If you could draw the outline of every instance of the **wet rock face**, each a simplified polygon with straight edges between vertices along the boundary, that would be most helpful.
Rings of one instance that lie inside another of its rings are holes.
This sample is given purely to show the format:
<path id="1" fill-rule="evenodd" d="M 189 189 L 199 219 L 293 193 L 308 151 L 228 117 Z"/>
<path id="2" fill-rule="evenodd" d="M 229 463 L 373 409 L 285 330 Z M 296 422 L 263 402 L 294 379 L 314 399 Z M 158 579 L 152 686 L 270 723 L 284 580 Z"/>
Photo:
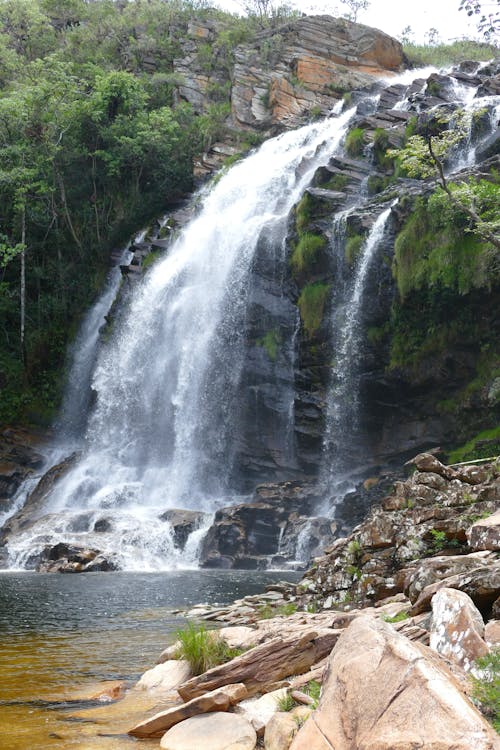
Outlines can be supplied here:
<path id="1" fill-rule="evenodd" d="M 0 514 L 7 512 L 11 509 L 14 496 L 21 485 L 29 476 L 42 467 L 44 462 L 42 436 L 35 432 L 24 429 L 6 428 L 0 435 Z"/>
<path id="2" fill-rule="evenodd" d="M 292 482 L 278 484 L 267 484 L 258 486 L 251 502 L 220 509 L 215 515 L 214 521 L 203 541 L 200 556 L 201 567 L 263 569 L 275 565 L 282 565 L 292 561 L 305 564 L 310 555 L 332 540 L 337 525 L 329 519 L 312 516 L 319 499 L 315 487 Z"/>

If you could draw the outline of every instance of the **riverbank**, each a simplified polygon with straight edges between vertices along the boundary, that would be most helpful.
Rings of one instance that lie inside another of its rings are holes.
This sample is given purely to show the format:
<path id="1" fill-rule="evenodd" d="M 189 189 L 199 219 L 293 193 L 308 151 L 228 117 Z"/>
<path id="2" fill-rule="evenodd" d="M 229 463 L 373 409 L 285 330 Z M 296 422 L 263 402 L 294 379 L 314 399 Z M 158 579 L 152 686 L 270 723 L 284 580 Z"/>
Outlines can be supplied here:
<path id="1" fill-rule="evenodd" d="M 299 584 L 272 584 L 263 595 L 251 595 L 222 608 L 194 606 L 187 616 L 223 626 L 214 637 L 241 654 L 196 676 L 176 645 L 163 652 L 159 664 L 146 672 L 124 699 L 132 706 L 136 696 L 147 695 L 157 701 L 138 723 L 130 722 L 129 734 L 164 750 L 246 748 L 264 747 L 268 750 L 310 750 L 367 748 L 409 750 L 416 747 L 491 750 L 500 747 L 500 739 L 478 707 L 494 721 L 494 706 L 478 702 L 482 686 L 489 682 L 493 692 L 498 689 L 498 650 L 500 643 L 500 493 L 500 467 L 498 462 L 478 466 L 446 467 L 428 453 L 414 459 L 416 471 L 407 481 L 396 483 L 395 489 L 348 538 L 338 540 L 313 565 Z M 490 660 L 490 672 L 478 666 L 477 658 Z M 319 701 L 314 697 L 317 684 L 322 684 Z"/>

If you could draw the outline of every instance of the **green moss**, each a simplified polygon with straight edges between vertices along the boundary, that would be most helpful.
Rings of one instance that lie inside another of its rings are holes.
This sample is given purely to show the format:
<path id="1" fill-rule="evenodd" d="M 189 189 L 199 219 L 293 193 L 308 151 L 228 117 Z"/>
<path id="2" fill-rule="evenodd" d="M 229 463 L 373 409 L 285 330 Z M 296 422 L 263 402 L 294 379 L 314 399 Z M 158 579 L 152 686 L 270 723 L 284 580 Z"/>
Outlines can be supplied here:
<path id="1" fill-rule="evenodd" d="M 276 361 L 280 344 L 281 346 L 281 338 L 279 330 L 275 328 L 270 330 L 261 338 L 256 341 L 257 345 L 263 347 L 266 351 L 271 361 Z"/>
<path id="2" fill-rule="evenodd" d="M 349 266 L 353 266 L 357 260 L 364 243 L 364 237 L 361 235 L 355 235 L 347 238 L 345 249 L 345 259 Z"/>
<path id="3" fill-rule="evenodd" d="M 306 192 L 295 208 L 295 222 L 297 231 L 301 234 L 305 231 L 311 219 L 312 200 L 309 194 Z"/>
<path id="4" fill-rule="evenodd" d="M 298 301 L 298 305 L 303 325 L 306 332 L 309 337 L 313 337 L 320 327 L 323 319 L 324 309 L 330 289 L 330 285 L 322 282 L 316 282 L 305 287 L 302 291 Z"/>
<path id="5" fill-rule="evenodd" d="M 345 150 L 350 157 L 357 157 L 362 156 L 365 145 L 365 132 L 363 128 L 358 127 L 349 131 L 345 140 Z"/>
<path id="6" fill-rule="evenodd" d="M 338 174 L 332 175 L 330 179 L 325 183 L 320 185 L 322 188 L 335 191 L 342 192 L 345 190 L 349 182 L 349 178 L 345 174 Z"/>
<path id="7" fill-rule="evenodd" d="M 290 265 L 295 276 L 309 269 L 316 260 L 319 253 L 326 245 L 326 239 L 320 235 L 309 233 L 304 233 L 300 238 L 290 258 Z"/>
<path id="8" fill-rule="evenodd" d="M 448 463 L 453 464 L 476 459 L 487 458 L 500 455 L 500 424 L 499 426 L 483 431 L 476 435 L 466 443 L 452 451 L 448 455 Z"/>
<path id="9" fill-rule="evenodd" d="M 409 612 L 404 610 L 393 616 L 385 615 L 382 616 L 382 620 L 389 623 L 397 623 L 405 620 L 409 618 Z"/>
<path id="10" fill-rule="evenodd" d="M 376 128 L 374 132 L 373 142 L 375 162 L 380 167 L 387 170 L 393 168 L 393 159 L 386 153 L 390 143 L 388 133 L 382 128 Z"/>
<path id="11" fill-rule="evenodd" d="M 162 255 L 162 251 L 156 249 L 151 251 L 142 259 L 142 270 L 145 271 L 150 267 L 156 263 Z"/>

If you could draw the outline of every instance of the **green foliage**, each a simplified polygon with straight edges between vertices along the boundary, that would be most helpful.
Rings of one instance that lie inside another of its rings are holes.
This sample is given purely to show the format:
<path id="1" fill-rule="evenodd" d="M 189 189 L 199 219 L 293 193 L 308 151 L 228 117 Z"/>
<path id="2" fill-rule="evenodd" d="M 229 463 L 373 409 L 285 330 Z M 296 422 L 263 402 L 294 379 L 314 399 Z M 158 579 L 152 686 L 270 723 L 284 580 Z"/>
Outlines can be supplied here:
<path id="1" fill-rule="evenodd" d="M 326 246 L 326 240 L 323 236 L 310 233 L 304 233 L 301 236 L 290 258 L 290 264 L 294 275 L 296 276 L 308 270 L 315 262 L 319 253 Z"/>
<path id="2" fill-rule="evenodd" d="M 284 695 L 276 697 L 276 703 L 277 707 L 280 712 L 288 712 L 295 708 L 297 704 L 289 692 L 286 692 Z"/>
<path id="3" fill-rule="evenodd" d="M 257 345 L 263 347 L 266 351 L 269 358 L 272 362 L 276 361 L 280 345 L 281 345 L 281 337 L 278 329 L 275 328 L 270 330 L 261 338 L 256 341 Z"/>
<path id="4" fill-rule="evenodd" d="M 362 572 L 360 568 L 358 566 L 354 565 L 347 565 L 346 567 L 346 571 L 348 575 L 357 580 L 360 580 L 362 576 Z"/>
<path id="5" fill-rule="evenodd" d="M 360 252 L 364 244 L 365 238 L 361 235 L 355 235 L 347 238 L 345 246 L 345 259 L 349 266 L 353 266 L 356 262 L 358 258 Z"/>
<path id="6" fill-rule="evenodd" d="M 230 648 L 224 640 L 214 631 L 208 631 L 204 625 L 196 625 L 192 623 L 188 623 L 187 627 L 176 632 L 177 639 L 180 643 L 176 656 L 180 659 L 185 659 L 189 664 L 194 675 L 199 675 L 211 668 L 231 660 L 241 654 L 240 650 Z"/>
<path id="7" fill-rule="evenodd" d="M 469 221 L 466 215 L 450 203 L 444 191 L 438 188 L 427 201 L 421 197 L 416 199 L 413 210 L 396 240 L 393 270 L 402 300 L 413 290 L 436 287 L 447 288 L 462 295 L 467 294 L 472 288 L 489 287 L 498 273 L 494 254 L 489 251 L 476 235 L 467 232 Z M 487 207 L 485 214 L 494 210 Z M 497 194 L 496 185 L 491 193 Z"/>
<path id="8" fill-rule="evenodd" d="M 472 676 L 472 693 L 473 697 L 480 705 L 481 709 L 490 721 L 497 732 L 500 733 L 500 649 L 496 648 L 486 655 L 476 660 L 476 666 L 482 673 L 481 677 Z"/>
<path id="9" fill-rule="evenodd" d="M 288 603 L 280 606 L 274 606 L 268 603 L 259 607 L 258 611 L 258 615 L 259 619 L 270 619 L 279 616 L 289 616 L 293 614 L 297 611 L 297 606 L 293 601 Z"/>
<path id="10" fill-rule="evenodd" d="M 306 286 L 302 291 L 298 300 L 298 305 L 303 325 L 308 337 L 312 338 L 319 329 L 322 323 L 325 305 L 330 291 L 330 285 L 322 282 L 316 282 Z"/>
<path id="11" fill-rule="evenodd" d="M 320 698 L 321 692 L 321 684 L 315 680 L 310 680 L 304 688 L 304 692 L 311 697 L 314 701 L 311 708 L 316 709 Z"/>
<path id="12" fill-rule="evenodd" d="M 405 620 L 409 618 L 409 612 L 404 610 L 393 616 L 385 615 L 382 616 L 382 620 L 389 623 L 397 623 Z"/>
<path id="13" fill-rule="evenodd" d="M 466 60 L 487 61 L 497 56 L 498 52 L 497 48 L 493 45 L 483 43 L 472 40 L 463 39 L 465 40 L 458 40 L 450 44 L 424 45 L 418 45 L 410 43 L 404 44 L 404 51 L 411 64 L 415 67 L 419 67 L 430 65 L 437 67 L 449 66 Z"/>
<path id="14" fill-rule="evenodd" d="M 349 182 L 349 178 L 346 175 L 338 173 L 331 176 L 327 182 L 321 184 L 320 187 L 330 190 L 335 191 L 341 192 L 345 190 Z"/>
<path id="15" fill-rule="evenodd" d="M 206 7 L 204 0 L 152 0 L 130 3 L 109 0 L 89 3 L 82 0 L 4 0 L 0 14 L 0 260 L 0 310 L 3 316 L 0 331 L 0 382 L 2 386 L 1 420 L 44 421 L 57 405 L 64 354 L 83 312 L 96 296 L 107 268 L 110 250 L 122 244 L 136 228 L 160 213 L 169 201 L 192 188 L 194 156 L 226 133 L 230 86 L 228 70 L 235 45 L 255 33 L 255 23 Z M 173 71 L 173 60 L 181 54 L 180 40 L 186 37 L 194 11 L 198 18 L 217 18 L 222 27 L 212 46 L 198 41 L 198 66 L 215 73 L 207 88 L 209 103 L 200 117 L 186 104 L 176 104 L 175 89 L 182 81 Z M 26 332 L 24 361 L 19 338 L 21 219 L 24 215 L 26 230 Z"/>
<path id="16" fill-rule="evenodd" d="M 312 201 L 309 194 L 306 192 L 295 208 L 295 222 L 297 231 L 301 234 L 305 231 L 311 219 Z"/>
<path id="17" fill-rule="evenodd" d="M 466 443 L 452 451 L 448 455 L 448 463 L 453 464 L 483 458 L 488 458 L 495 455 L 500 455 L 500 425 L 491 429 L 485 430 L 476 435 Z"/>
<path id="18" fill-rule="evenodd" d="M 365 130 L 357 126 L 349 131 L 345 139 L 345 149 L 348 155 L 353 158 L 362 156 L 366 144 L 365 137 Z"/>

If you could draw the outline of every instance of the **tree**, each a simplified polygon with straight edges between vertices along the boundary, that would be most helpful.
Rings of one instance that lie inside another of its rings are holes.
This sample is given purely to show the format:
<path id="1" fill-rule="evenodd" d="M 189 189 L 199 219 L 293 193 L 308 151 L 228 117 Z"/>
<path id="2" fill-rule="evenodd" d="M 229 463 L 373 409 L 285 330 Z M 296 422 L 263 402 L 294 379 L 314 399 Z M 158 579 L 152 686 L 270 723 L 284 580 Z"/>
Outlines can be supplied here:
<path id="1" fill-rule="evenodd" d="M 359 13 L 363 11 L 367 10 L 370 4 L 369 0 L 341 0 L 341 4 L 347 6 L 348 12 L 344 14 L 348 19 L 354 22 L 357 22 Z"/>
<path id="2" fill-rule="evenodd" d="M 476 16 L 478 31 L 483 34 L 488 41 L 493 40 L 500 30 L 500 0 L 492 0 L 489 2 L 482 2 L 482 0 L 460 0 L 459 10 L 464 10 L 469 17 Z"/>
<path id="3" fill-rule="evenodd" d="M 414 44 L 414 32 L 409 24 L 408 26 L 404 27 L 398 37 L 400 42 L 404 45 Z"/>
<path id="4" fill-rule="evenodd" d="M 498 208 L 500 204 L 500 185 L 494 175 L 491 180 L 476 180 L 472 178 L 467 181 L 461 181 L 457 184 L 450 183 L 445 173 L 444 162 L 458 144 L 462 141 L 467 132 L 468 118 L 470 114 L 461 111 L 454 113 L 452 127 L 450 127 L 451 115 L 433 116 L 421 122 L 418 133 L 409 138 L 404 148 L 387 151 L 390 156 L 396 158 L 409 176 L 419 178 L 436 177 L 449 202 L 469 219 L 471 225 L 469 230 L 500 252 L 500 214 Z"/>

